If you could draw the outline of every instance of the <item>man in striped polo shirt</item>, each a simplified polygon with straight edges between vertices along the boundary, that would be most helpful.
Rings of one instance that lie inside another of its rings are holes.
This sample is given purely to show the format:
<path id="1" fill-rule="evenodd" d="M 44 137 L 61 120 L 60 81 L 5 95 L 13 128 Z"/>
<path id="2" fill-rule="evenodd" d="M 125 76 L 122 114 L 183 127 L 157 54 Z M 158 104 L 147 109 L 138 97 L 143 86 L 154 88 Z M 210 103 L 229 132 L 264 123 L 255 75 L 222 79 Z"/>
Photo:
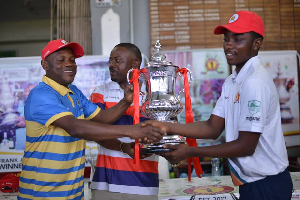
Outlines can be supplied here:
<path id="1" fill-rule="evenodd" d="M 25 105 L 26 135 L 26 142 L 23 160 L 22 161 L 23 166 L 20 179 L 18 199 L 75 199 L 84 199 L 84 188 L 83 184 L 85 161 L 85 153 L 86 141 L 83 139 L 98 141 L 123 137 L 128 137 L 134 139 L 142 139 L 146 137 L 153 141 L 158 141 L 162 138 L 160 129 L 150 127 L 145 129 L 139 125 L 131 126 L 114 126 L 100 123 L 111 123 L 115 121 L 125 112 L 132 101 L 132 93 L 130 88 L 126 88 L 126 94 L 119 104 L 110 109 L 102 110 L 96 105 L 88 100 L 76 86 L 71 84 L 75 78 L 77 67 L 75 59 L 84 55 L 84 51 L 78 43 L 67 43 L 65 40 L 59 39 L 50 42 L 42 51 L 41 57 L 42 59 L 41 64 L 46 73 L 43 77 L 43 81 L 31 91 Z"/>
<path id="2" fill-rule="evenodd" d="M 102 199 L 111 200 L 116 199 L 157 200 L 159 182 L 158 179 L 158 155 L 152 155 L 144 159 L 140 160 L 140 169 L 138 172 L 134 163 L 133 154 L 133 140 L 128 137 L 121 137 L 117 139 L 98 142 L 101 146 L 98 145 L 98 156 L 95 171 L 91 185 L 92 191 L 92 200 L 98 200 Z M 142 56 L 138 47 L 130 43 L 121 43 L 116 45 L 111 52 L 109 60 L 110 64 L 109 68 L 112 81 L 104 85 L 97 87 L 91 96 L 91 101 L 97 104 L 102 109 L 108 109 L 117 104 L 124 96 L 123 90 L 128 86 L 127 77 L 127 71 L 133 68 L 139 69 L 142 61 Z M 122 116 L 113 124 L 118 125 L 133 125 L 133 105 L 131 105 Z M 148 119 L 141 115 L 140 120 L 141 122 Z"/>

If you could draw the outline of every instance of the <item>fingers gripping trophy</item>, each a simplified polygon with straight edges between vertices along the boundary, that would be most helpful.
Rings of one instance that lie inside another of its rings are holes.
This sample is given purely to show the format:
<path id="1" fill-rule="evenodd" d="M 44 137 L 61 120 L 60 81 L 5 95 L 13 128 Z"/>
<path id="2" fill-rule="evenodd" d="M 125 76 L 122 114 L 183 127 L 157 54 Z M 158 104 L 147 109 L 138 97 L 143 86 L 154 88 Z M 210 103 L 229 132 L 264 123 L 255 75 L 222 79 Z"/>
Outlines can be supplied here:
<path id="1" fill-rule="evenodd" d="M 138 91 L 143 97 L 140 110 L 143 115 L 151 119 L 160 121 L 169 122 L 175 123 L 174 117 L 178 115 L 183 109 L 182 105 L 175 93 L 175 84 L 177 77 L 182 75 L 182 72 L 188 73 L 190 77 L 187 87 L 189 87 L 192 78 L 191 73 L 188 69 L 183 68 L 179 70 L 179 67 L 174 65 L 170 62 L 165 60 L 166 56 L 160 52 L 161 45 L 158 39 L 154 48 L 156 52 L 152 55 L 151 60 L 147 65 L 147 67 L 139 70 L 139 75 L 138 79 L 144 87 L 145 93 Z M 165 152 L 172 151 L 172 149 L 164 149 L 162 144 L 176 144 L 185 143 L 185 139 L 181 136 L 177 135 L 168 135 L 163 137 L 163 138 L 160 142 L 153 144 L 144 144 L 140 147 L 143 154 L 154 153 L 160 153 Z M 132 73 L 134 69 L 130 69 L 127 74 L 127 79 L 130 83 L 129 77 L 130 73 Z M 136 94 L 135 90 L 134 92 L 135 96 Z M 180 90 L 179 94 L 182 92 Z"/>

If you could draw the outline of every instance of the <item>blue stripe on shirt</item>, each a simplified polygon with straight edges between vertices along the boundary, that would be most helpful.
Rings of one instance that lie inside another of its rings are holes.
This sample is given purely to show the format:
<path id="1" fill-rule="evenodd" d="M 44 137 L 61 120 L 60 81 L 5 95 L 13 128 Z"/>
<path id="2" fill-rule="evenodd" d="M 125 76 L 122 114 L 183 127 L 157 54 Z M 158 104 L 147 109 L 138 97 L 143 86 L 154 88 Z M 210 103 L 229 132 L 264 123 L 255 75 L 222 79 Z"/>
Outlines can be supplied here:
<path id="1" fill-rule="evenodd" d="M 59 182 L 50 182 L 42 181 L 38 181 L 35 179 L 29 179 L 22 177 L 20 177 L 20 181 L 27 184 L 32 184 L 42 186 L 55 186 L 72 185 L 78 183 L 83 180 L 84 176 L 82 176 L 75 179 L 71 180 L 70 180 Z"/>
<path id="2" fill-rule="evenodd" d="M 129 171 L 125 171 L 110 169 L 105 168 L 101 167 L 97 167 L 93 180 L 95 182 L 107 182 L 108 184 L 123 185 L 133 186 L 146 187 L 159 187 L 159 183 L 158 174 L 154 173 L 140 172 Z"/>
<path id="3" fill-rule="evenodd" d="M 45 159 L 47 160 L 64 161 L 66 161 L 81 158 L 79 157 L 85 156 L 85 149 L 83 149 L 83 150 L 72 153 L 64 154 L 52 153 L 48 152 L 44 152 L 34 151 L 35 152 L 26 151 L 24 152 L 24 156 L 22 157 L 29 158 Z"/>
<path id="4" fill-rule="evenodd" d="M 85 165 L 85 163 L 83 163 L 83 164 L 69 168 L 65 169 L 58 169 L 46 168 L 31 166 L 23 166 L 22 170 L 30 171 L 34 171 L 38 173 L 53 174 L 65 174 L 78 171 L 82 169 L 84 169 Z"/>
<path id="5" fill-rule="evenodd" d="M 26 141 L 30 143 L 39 142 L 53 142 L 51 141 L 56 142 L 66 143 L 75 142 L 80 140 L 82 139 L 71 137 L 73 136 L 67 136 L 51 135 L 46 135 L 44 136 L 34 137 L 30 137 L 28 136 L 26 137 Z"/>
<path id="6" fill-rule="evenodd" d="M 81 190 L 82 192 L 84 186 L 83 185 L 79 187 L 72 190 L 64 191 L 44 191 L 46 192 L 41 191 L 37 191 L 30 189 L 25 189 L 21 187 L 19 189 L 20 193 L 26 195 L 32 195 L 34 197 L 40 197 L 44 198 L 51 197 L 51 198 L 56 197 L 66 197 L 77 194 L 77 193 L 81 193 Z M 78 199 L 77 197 L 74 199 Z"/>

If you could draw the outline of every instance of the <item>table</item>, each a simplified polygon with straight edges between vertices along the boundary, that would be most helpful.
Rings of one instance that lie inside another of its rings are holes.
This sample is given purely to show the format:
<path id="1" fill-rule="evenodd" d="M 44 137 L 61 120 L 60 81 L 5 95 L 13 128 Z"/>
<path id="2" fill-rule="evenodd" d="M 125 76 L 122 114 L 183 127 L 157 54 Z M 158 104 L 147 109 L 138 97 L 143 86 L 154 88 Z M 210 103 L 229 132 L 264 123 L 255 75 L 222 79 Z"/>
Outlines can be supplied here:
<path id="1" fill-rule="evenodd" d="M 238 187 L 233 186 L 230 176 L 221 176 L 220 181 L 212 181 L 210 177 L 196 178 L 192 178 L 190 183 L 187 178 L 163 179 L 159 181 L 159 200 L 190 200 L 192 195 L 196 194 L 194 200 L 235 200 L 235 197 L 239 197 Z M 293 181 L 295 191 L 294 191 L 293 195 L 292 200 L 300 200 L 300 172 L 291 172 L 291 176 Z M 0 200 L 17 200 L 17 193 L 0 193 Z M 90 191 L 88 187 L 88 183 L 89 179 L 84 179 L 85 200 L 91 200 Z M 201 193 L 200 195 L 196 193 Z"/>
<path id="2" fill-rule="evenodd" d="M 192 178 L 190 183 L 187 178 L 164 179 L 160 181 L 159 190 L 159 200 L 190 200 L 194 194 L 195 200 L 236 200 L 239 196 L 239 188 L 234 186 L 230 176 L 221 176 L 219 181 L 214 181 L 209 177 L 197 178 Z M 291 176 L 293 181 L 294 188 L 295 190 L 293 194 L 292 200 L 300 200 L 300 172 L 291 172 Z"/>

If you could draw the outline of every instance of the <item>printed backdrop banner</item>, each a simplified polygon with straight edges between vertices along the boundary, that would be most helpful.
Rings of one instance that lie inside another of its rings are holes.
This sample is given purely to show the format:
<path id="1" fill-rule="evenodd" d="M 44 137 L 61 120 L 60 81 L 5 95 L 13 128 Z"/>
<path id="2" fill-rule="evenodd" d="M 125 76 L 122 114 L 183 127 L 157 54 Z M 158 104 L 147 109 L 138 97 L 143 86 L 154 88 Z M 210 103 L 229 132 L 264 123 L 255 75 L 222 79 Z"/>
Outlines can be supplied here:
<path id="1" fill-rule="evenodd" d="M 289 147 L 296 146 L 300 146 L 299 107 L 299 88 L 298 75 L 299 65 L 298 67 L 299 60 L 299 56 L 296 51 L 268 51 L 259 53 L 262 63 L 270 73 L 277 88 L 279 96 L 281 114 L 282 126 L 283 131 L 285 136 L 286 145 Z"/>
<path id="2" fill-rule="evenodd" d="M 40 57 L 26 57 L 22 58 L 0 58 L 0 173 L 11 172 L 20 172 L 22 166 L 21 162 L 26 140 L 26 132 L 24 116 L 24 104 L 30 91 L 42 80 L 42 76 L 45 74 L 40 64 Z M 194 119 L 195 121 L 208 119 L 217 100 L 221 93 L 221 89 L 225 79 L 229 76 L 230 72 L 222 49 L 210 49 L 204 50 L 198 50 L 179 52 L 163 52 L 167 56 L 166 60 L 170 61 L 181 68 L 188 68 L 192 73 L 192 81 L 190 88 Z M 281 51 L 279 52 L 261 52 L 260 57 L 264 66 L 270 71 L 278 90 L 281 105 L 282 123 L 287 146 L 300 146 L 299 121 L 299 96 L 297 62 L 297 55 L 296 51 Z M 108 65 L 108 56 L 86 56 L 76 59 L 78 67 L 76 78 L 73 82 L 88 98 L 96 86 L 102 85 L 110 80 Z M 179 76 L 176 82 L 176 91 L 179 96 L 182 103 L 184 106 L 183 83 L 183 77 Z M 88 144 L 87 161 L 93 161 L 96 153 L 96 145 L 90 142 Z M 184 111 L 178 117 L 179 123 L 185 123 L 185 115 Z M 143 61 L 148 58 L 143 56 Z"/>

